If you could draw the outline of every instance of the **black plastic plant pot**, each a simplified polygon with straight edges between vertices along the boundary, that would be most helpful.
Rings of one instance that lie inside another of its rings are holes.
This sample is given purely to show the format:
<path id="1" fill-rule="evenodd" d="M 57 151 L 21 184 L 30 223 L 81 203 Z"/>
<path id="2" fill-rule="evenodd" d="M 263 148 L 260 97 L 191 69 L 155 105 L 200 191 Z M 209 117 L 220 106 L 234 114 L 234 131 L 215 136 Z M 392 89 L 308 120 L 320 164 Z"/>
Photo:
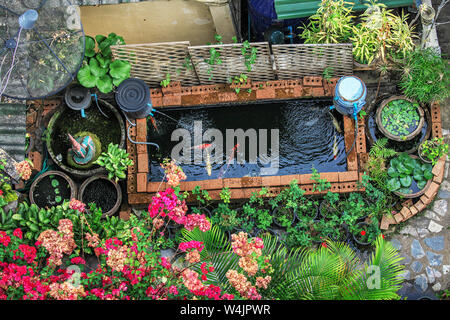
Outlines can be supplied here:
<path id="1" fill-rule="evenodd" d="M 314 208 L 310 211 L 314 214 L 308 216 L 314 220 L 316 220 L 319 216 L 319 206 L 315 204 L 314 205 L 313 204 Z M 303 216 L 304 215 L 299 215 L 299 214 L 297 210 L 295 212 L 295 216 L 298 221 L 301 221 Z"/>
<path id="2" fill-rule="evenodd" d="M 321 201 L 320 205 L 319 206 L 319 213 L 321 217 L 327 220 L 331 219 L 333 217 L 330 215 L 338 214 L 338 212 L 331 208 L 330 208 L 328 203 L 326 202 L 328 201 Z M 326 206 L 328 206 L 329 210 L 328 211 Z"/>
<path id="3" fill-rule="evenodd" d="M 128 117 L 136 119 L 139 118 L 146 118 L 150 114 L 152 109 L 151 104 L 151 100 L 149 87 L 147 85 L 143 80 L 135 78 L 128 78 L 121 83 L 118 87 L 116 92 L 115 99 L 120 109 L 126 113 Z"/>
<path id="4" fill-rule="evenodd" d="M 77 197 L 77 186 L 73 180 L 66 174 L 60 171 L 48 171 L 34 179 L 29 191 L 29 198 L 31 203 L 36 205 L 41 208 L 56 206 L 62 204 L 64 200 L 70 200 Z"/>
<path id="5" fill-rule="evenodd" d="M 88 88 L 83 87 L 79 84 L 72 84 L 66 89 L 64 97 L 66 105 L 73 110 L 81 111 L 89 108 L 91 104 L 92 99 L 91 97 L 91 93 Z"/>
<path id="6" fill-rule="evenodd" d="M 258 230 L 258 232 L 254 235 L 257 237 L 261 238 L 265 236 L 269 235 L 276 238 L 278 243 L 280 239 L 278 234 L 273 229 L 269 228 L 265 230 L 262 229 Z"/>
<path id="7" fill-rule="evenodd" d="M 277 219 L 276 219 L 279 207 L 276 207 L 273 211 L 272 216 L 273 214 L 273 222 L 278 228 L 282 229 L 286 229 L 287 228 L 283 226 L 277 222 Z M 294 209 L 293 216 L 291 224 L 292 225 L 294 224 L 296 217 L 296 213 Z"/>
<path id="8" fill-rule="evenodd" d="M 356 234 L 353 233 L 352 236 L 354 241 L 358 244 L 362 246 L 366 246 L 370 244 L 370 242 L 366 242 L 362 240 L 362 235 L 360 233 Z M 356 223 L 358 224 L 356 225 L 359 226 L 363 227 L 363 230 L 367 233 L 366 229 L 365 231 L 364 229 L 364 226 L 368 227 L 369 225 L 369 224 L 365 222 Z"/>
<path id="9" fill-rule="evenodd" d="M 339 236 L 335 237 L 329 237 L 333 240 L 339 242 L 345 242 L 349 239 L 348 238 L 349 235 L 347 227 L 343 225 L 338 226 Z"/>
<path id="10" fill-rule="evenodd" d="M 78 196 L 79 200 L 87 204 L 92 203 L 96 204 L 97 208 L 101 208 L 103 213 L 103 217 L 111 216 L 118 211 L 122 201 L 122 192 L 120 186 L 114 181 L 103 175 L 96 175 L 87 179 L 82 184 Z"/>
<path id="11" fill-rule="evenodd" d="M 198 210 L 200 215 L 201 213 L 207 217 L 211 217 L 212 213 L 208 208 L 201 206 L 193 206 L 196 208 L 196 212 Z M 193 212 L 192 207 L 190 207 L 189 210 L 189 214 L 194 214 L 194 210 Z"/>

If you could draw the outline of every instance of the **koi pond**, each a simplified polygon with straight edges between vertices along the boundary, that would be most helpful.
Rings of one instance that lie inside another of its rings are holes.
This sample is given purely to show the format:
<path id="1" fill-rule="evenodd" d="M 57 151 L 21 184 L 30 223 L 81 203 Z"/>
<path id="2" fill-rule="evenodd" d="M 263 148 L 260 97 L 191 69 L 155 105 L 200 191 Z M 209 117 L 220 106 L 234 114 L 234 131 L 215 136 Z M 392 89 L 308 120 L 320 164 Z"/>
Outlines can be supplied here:
<path id="1" fill-rule="evenodd" d="M 163 180 L 164 172 L 160 165 L 165 158 L 176 158 L 187 177 L 187 181 L 193 181 L 222 178 L 233 178 L 249 176 L 302 174 L 312 173 L 314 167 L 319 172 L 338 172 L 347 171 L 347 161 L 344 141 L 342 116 L 335 111 L 331 114 L 328 107 L 332 105 L 331 99 L 316 100 L 295 100 L 271 102 L 260 102 L 241 105 L 226 105 L 173 108 L 163 110 L 164 114 L 156 113 L 155 118 L 148 121 L 148 141 L 159 145 L 159 150 L 153 146 L 148 147 L 149 153 L 150 181 Z M 274 171 L 267 170 L 274 167 Z"/>

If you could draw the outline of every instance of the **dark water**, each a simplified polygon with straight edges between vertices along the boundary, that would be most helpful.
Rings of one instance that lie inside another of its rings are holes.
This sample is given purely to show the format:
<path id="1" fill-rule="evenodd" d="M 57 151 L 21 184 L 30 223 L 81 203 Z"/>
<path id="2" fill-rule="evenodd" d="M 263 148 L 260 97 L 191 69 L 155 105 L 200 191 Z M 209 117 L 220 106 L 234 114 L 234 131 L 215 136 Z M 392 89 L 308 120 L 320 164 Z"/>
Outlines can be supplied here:
<path id="1" fill-rule="evenodd" d="M 250 162 L 249 150 L 251 146 L 249 140 L 238 147 L 234 157 L 234 163 L 227 165 L 231 155 L 231 150 L 238 141 L 226 136 L 226 129 L 255 129 L 258 137 L 258 150 L 262 141 L 259 137 L 260 129 L 267 129 L 267 137 L 268 157 L 272 155 L 270 130 L 279 129 L 279 170 L 270 175 L 282 175 L 312 173 L 312 166 L 320 172 L 330 172 L 347 171 L 347 166 L 343 134 L 337 133 L 328 110 L 332 103 L 329 99 L 316 101 L 302 100 L 271 103 L 203 107 L 199 108 L 164 110 L 165 114 L 177 120 L 177 122 L 158 114 L 155 115 L 158 133 L 150 121 L 148 123 L 149 132 L 147 140 L 160 145 L 160 152 L 153 147 L 149 147 L 150 159 L 150 180 L 157 181 L 163 179 L 163 171 L 159 165 L 164 158 L 170 157 L 172 149 L 181 140 L 171 141 L 172 132 L 178 128 L 186 129 L 191 139 L 190 147 L 212 142 L 212 147 L 208 148 L 212 160 L 217 153 L 212 149 L 219 144 L 210 140 L 201 140 L 194 141 L 194 121 L 201 121 L 201 133 L 210 128 L 217 128 L 223 135 L 223 154 L 217 163 L 212 163 L 212 174 L 208 175 L 206 167 L 206 152 L 197 155 L 198 164 L 194 164 L 192 160 L 187 164 L 180 163 L 189 181 L 209 179 L 251 176 L 261 176 L 261 168 L 268 168 L 270 163 L 262 163 L 268 158 L 259 154 L 254 164 Z M 338 152 L 335 160 L 333 156 L 333 147 L 335 134 Z M 246 163 L 237 163 L 237 155 L 244 157 Z M 343 131 L 342 117 L 336 113 L 336 117 L 339 121 Z M 187 153 L 194 159 L 194 148 Z"/>

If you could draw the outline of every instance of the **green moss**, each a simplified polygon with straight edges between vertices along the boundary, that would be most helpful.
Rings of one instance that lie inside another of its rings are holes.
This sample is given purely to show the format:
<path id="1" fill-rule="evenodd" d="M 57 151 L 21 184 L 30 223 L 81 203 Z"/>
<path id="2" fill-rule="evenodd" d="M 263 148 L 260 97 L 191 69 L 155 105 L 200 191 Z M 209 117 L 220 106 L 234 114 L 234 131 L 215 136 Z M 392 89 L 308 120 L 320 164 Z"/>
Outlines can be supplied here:
<path id="1" fill-rule="evenodd" d="M 76 139 L 82 136 L 86 136 L 89 135 L 92 139 L 94 143 L 95 147 L 95 153 L 93 158 L 92 161 L 85 165 L 81 165 L 76 163 L 75 162 L 71 156 L 71 154 L 68 150 L 67 155 L 67 161 L 69 166 L 73 168 L 80 169 L 88 169 L 94 165 L 94 163 L 100 155 L 102 151 L 101 148 L 102 147 L 99 138 L 94 134 L 90 132 L 83 131 L 78 133 L 74 135 L 75 140 Z"/>

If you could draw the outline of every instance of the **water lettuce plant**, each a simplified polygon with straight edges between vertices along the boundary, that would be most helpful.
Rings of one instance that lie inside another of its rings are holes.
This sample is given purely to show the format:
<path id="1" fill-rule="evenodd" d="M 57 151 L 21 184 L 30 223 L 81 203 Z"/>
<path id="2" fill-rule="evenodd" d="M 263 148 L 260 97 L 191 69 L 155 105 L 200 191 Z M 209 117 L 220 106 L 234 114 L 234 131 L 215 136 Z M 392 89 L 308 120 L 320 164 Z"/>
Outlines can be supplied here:
<path id="1" fill-rule="evenodd" d="M 130 77 L 131 64 L 127 61 L 123 60 L 113 60 L 112 52 L 110 47 L 113 45 L 125 44 L 124 39 L 113 32 L 106 37 L 102 35 L 98 35 L 94 38 L 86 36 L 86 41 L 85 60 L 77 75 L 77 79 L 81 85 L 87 88 L 92 88 L 96 87 L 101 93 L 109 93 L 113 90 L 114 86 L 119 86 L 121 82 Z"/>
<path id="2" fill-rule="evenodd" d="M 409 155 L 405 153 L 401 153 L 400 155 L 390 160 L 390 166 L 387 172 L 389 177 L 387 182 L 387 186 L 390 191 L 395 191 L 406 194 L 412 193 L 413 181 L 417 184 L 418 189 L 421 190 L 425 187 L 427 181 L 433 178 L 432 170 L 432 166 L 417 159 L 413 158 Z"/>
<path id="3" fill-rule="evenodd" d="M 109 143 L 107 152 L 103 152 L 95 162 L 97 164 L 105 168 L 108 172 L 108 178 L 111 179 L 115 178 L 116 183 L 120 179 L 126 178 L 126 173 L 127 167 L 133 165 L 133 160 L 129 158 L 129 154 L 125 150 L 120 148 L 117 144 Z"/>
<path id="4" fill-rule="evenodd" d="M 387 131 L 396 136 L 401 136 L 405 137 L 414 131 L 417 127 L 419 123 L 420 117 L 417 108 L 419 107 L 418 103 L 411 103 L 410 101 L 403 99 L 399 99 L 391 101 L 386 105 L 385 105 L 381 113 L 381 122 L 383 126 Z"/>

